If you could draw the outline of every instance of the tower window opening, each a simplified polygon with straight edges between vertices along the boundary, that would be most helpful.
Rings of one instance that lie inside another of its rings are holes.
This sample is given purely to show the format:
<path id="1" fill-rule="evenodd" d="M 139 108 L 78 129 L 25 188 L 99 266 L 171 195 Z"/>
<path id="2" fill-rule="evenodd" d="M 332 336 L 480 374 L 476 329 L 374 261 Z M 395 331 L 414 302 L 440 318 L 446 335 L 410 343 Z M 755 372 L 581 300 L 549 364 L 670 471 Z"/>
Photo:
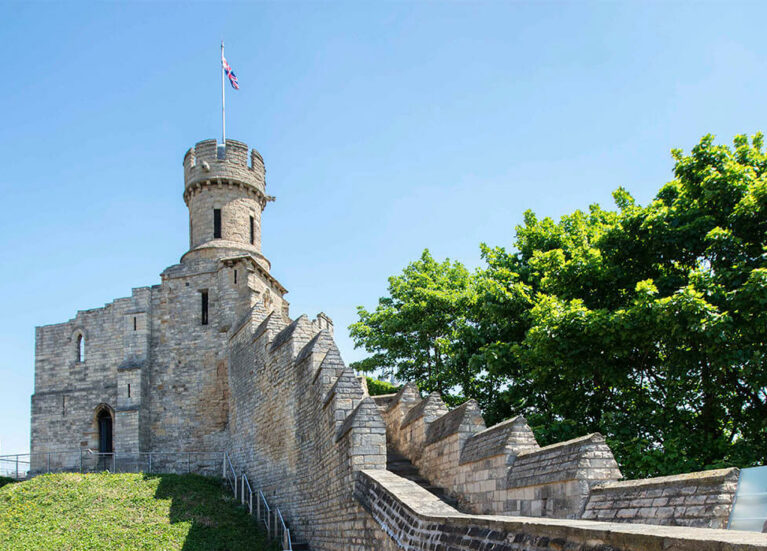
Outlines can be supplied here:
<path id="1" fill-rule="evenodd" d="M 255 221 L 253 216 L 250 216 L 250 243 L 254 245 L 255 239 Z"/>
<path id="2" fill-rule="evenodd" d="M 237 275 L 237 271 L 235 268 L 233 275 L 234 284 L 237 285 L 237 279 L 238 273 Z"/>
<path id="3" fill-rule="evenodd" d="M 84 338 L 82 334 L 78 334 L 77 338 L 76 349 L 76 362 L 80 363 L 85 361 L 85 345 Z"/>
<path id="4" fill-rule="evenodd" d="M 214 238 L 221 238 L 221 227 L 222 229 L 221 220 L 221 209 L 214 209 Z"/>
<path id="5" fill-rule="evenodd" d="M 62 416 L 65 416 L 66 414 L 66 396 L 63 396 L 62 394 Z"/>
<path id="6" fill-rule="evenodd" d="M 208 290 L 201 290 L 201 325 L 208 325 Z"/>
<path id="7" fill-rule="evenodd" d="M 127 385 L 127 395 L 130 399 L 131 395 L 131 385 L 129 382 Z"/>
<path id="8" fill-rule="evenodd" d="M 133 330 L 136 331 L 137 329 L 137 317 L 134 316 L 133 319 Z"/>

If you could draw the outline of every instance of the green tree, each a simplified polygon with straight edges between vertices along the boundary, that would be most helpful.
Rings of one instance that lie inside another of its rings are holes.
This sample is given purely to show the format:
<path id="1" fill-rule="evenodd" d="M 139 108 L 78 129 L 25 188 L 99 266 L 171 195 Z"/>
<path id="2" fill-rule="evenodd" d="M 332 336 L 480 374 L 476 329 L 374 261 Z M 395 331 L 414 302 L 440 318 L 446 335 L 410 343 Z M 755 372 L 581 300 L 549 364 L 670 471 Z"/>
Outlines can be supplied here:
<path id="1" fill-rule="evenodd" d="M 767 168 L 761 133 L 752 138 L 737 136 L 733 148 L 718 144 L 708 135 L 687 155 L 675 149 L 674 180 L 662 187 L 654 200 L 643 208 L 622 188 L 613 193 L 618 210 L 605 210 L 596 205 L 553 220 L 526 213 L 512 250 L 481 245 L 486 267 L 471 275 L 459 263 L 436 263 L 427 252 L 399 276 L 390 278 L 389 294 L 372 314 L 360 307 L 360 321 L 351 326 L 354 342 L 374 355 L 355 366 L 364 369 L 392 369 L 400 380 L 417 380 L 424 390 L 455 390 L 460 396 L 477 398 L 489 424 L 521 412 L 526 415 L 542 445 L 597 430 L 607 437 L 627 477 L 648 476 L 730 465 L 747 466 L 767 461 Z"/>
<path id="2" fill-rule="evenodd" d="M 765 313 L 767 254 L 767 194 L 762 135 L 756 135 L 751 143 L 743 136 L 736 137 L 734 150 L 714 143 L 708 135 L 686 156 L 675 150 L 675 179 L 662 188 L 650 206 L 640 208 L 624 189 L 613 194 L 620 210 L 611 213 L 593 205 L 588 213 L 576 212 L 556 222 L 526 213 L 525 224 L 518 228 L 516 252 L 484 247 L 486 289 L 477 302 L 488 317 L 463 341 L 473 369 L 494 372 L 503 382 L 503 389 L 486 412 L 492 422 L 518 412 L 526 413 L 544 444 L 593 430 L 605 433 L 627 476 L 645 476 L 721 466 L 757 464 L 767 459 L 767 372 L 765 368 Z"/>
<path id="3" fill-rule="evenodd" d="M 460 329 L 466 322 L 466 314 L 473 299 L 472 286 L 472 275 L 462 264 L 448 260 L 437 262 L 426 249 L 420 259 L 408 265 L 400 275 L 389 278 L 388 296 L 380 298 L 376 309 L 370 313 L 363 307 L 358 307 L 359 321 L 350 326 L 350 333 L 356 347 L 363 347 L 372 356 L 351 365 L 355 369 L 369 373 L 378 372 L 385 376 L 394 374 L 397 379 L 415 381 L 423 391 L 438 391 L 448 395 L 453 387 L 461 384 L 464 373 L 457 373 L 453 359 L 454 342 Z"/>

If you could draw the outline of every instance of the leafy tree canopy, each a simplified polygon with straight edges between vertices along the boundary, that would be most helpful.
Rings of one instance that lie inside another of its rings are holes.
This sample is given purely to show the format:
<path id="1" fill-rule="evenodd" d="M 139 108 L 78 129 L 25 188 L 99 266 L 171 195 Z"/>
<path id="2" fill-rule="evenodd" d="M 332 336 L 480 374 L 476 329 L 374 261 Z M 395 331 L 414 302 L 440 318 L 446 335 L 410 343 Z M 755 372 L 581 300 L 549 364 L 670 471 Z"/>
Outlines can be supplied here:
<path id="1" fill-rule="evenodd" d="M 391 394 L 398 392 L 400 387 L 371 377 L 366 377 L 366 382 L 370 396 L 377 396 Z"/>
<path id="2" fill-rule="evenodd" d="M 389 293 L 372 313 L 359 307 L 359 321 L 350 327 L 353 341 L 373 355 L 353 366 L 364 371 L 394 372 L 399 380 L 415 380 L 423 390 L 446 392 L 453 401 L 477 398 L 490 424 L 519 413 L 526 415 L 542 445 L 598 430 L 606 436 L 627 477 L 650 476 L 731 465 L 747 466 L 767 461 L 767 185 L 767 162 L 761 133 L 751 138 L 736 136 L 733 148 L 715 144 L 712 135 L 705 136 L 688 156 L 674 149 L 674 177 L 648 206 L 639 206 L 624 188 L 613 193 L 618 210 L 605 210 L 597 205 L 562 217 L 558 222 L 526 212 L 513 248 L 480 246 L 486 266 L 472 274 L 458 262 L 434 260 L 427 250 L 400 275 L 389 278 Z"/>

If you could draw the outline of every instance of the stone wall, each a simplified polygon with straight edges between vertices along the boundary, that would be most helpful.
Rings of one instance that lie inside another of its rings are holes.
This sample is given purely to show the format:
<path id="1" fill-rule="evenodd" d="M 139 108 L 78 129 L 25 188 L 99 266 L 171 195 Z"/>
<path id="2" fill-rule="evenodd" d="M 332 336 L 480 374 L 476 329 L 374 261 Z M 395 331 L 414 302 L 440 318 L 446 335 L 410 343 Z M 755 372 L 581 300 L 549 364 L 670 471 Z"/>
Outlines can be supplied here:
<path id="1" fill-rule="evenodd" d="M 594 434 L 541 448 L 519 452 L 508 473 L 505 512 L 511 514 L 560 518 L 579 518 L 592 486 L 601 481 L 619 479 L 621 475 L 614 457 L 600 434 Z"/>
<path id="2" fill-rule="evenodd" d="M 260 251 L 260 216 L 266 202 L 263 159 L 241 142 L 228 139 L 224 158 L 219 158 L 215 139 L 197 143 L 184 158 L 184 198 L 190 210 L 190 251 L 161 274 L 161 285 L 134 289 L 132 296 L 93 310 L 82 311 L 66 323 L 36 328 L 35 393 L 32 398 L 32 470 L 78 468 L 85 449 L 99 449 L 98 414 L 109 414 L 114 426 L 114 450 L 123 462 L 141 464 L 138 452 L 155 451 L 157 471 L 182 457 L 196 469 L 219 469 L 208 457 L 156 453 L 229 450 L 235 466 L 285 514 L 295 541 L 306 540 L 315 551 L 416 549 L 619 550 L 745 549 L 737 538 L 729 539 L 712 530 L 706 535 L 721 546 L 695 546 L 705 540 L 697 533 L 665 528 L 648 535 L 647 527 L 554 519 L 585 517 L 615 521 L 719 527 L 727 522 L 737 471 L 619 483 L 620 471 L 600 434 L 540 448 L 522 416 L 486 429 L 476 402 L 470 401 L 450 411 L 436 392 L 423 399 L 414 385 L 407 385 L 395 395 L 372 400 L 363 381 L 344 364 L 333 338 L 333 324 L 326 315 L 290 320 L 284 287 L 269 273 L 270 264 Z M 533 520 L 505 517 L 478 517 L 457 512 L 421 488 L 386 471 L 387 444 L 409 458 L 432 483 L 445 488 L 466 512 L 551 517 Z M 222 209 L 222 238 L 213 237 L 213 209 Z M 108 462 L 93 462 L 87 456 L 85 468 L 109 468 Z M 84 357 L 77 357 L 77 341 L 85 339 Z M 202 313 L 202 296 L 207 297 L 207 324 Z"/>
<path id="3" fill-rule="evenodd" d="M 726 529 L 738 482 L 739 469 L 732 468 L 647 479 L 605 483 L 593 487 L 582 518 L 615 522 L 637 522 L 641 523 Z"/>
<path id="4" fill-rule="evenodd" d="M 326 317 L 311 321 L 303 315 L 289 324 L 277 315 L 269 314 L 258 302 L 241 326 L 232 329 L 230 351 L 230 413 L 231 455 L 237 468 L 246 473 L 254 486 L 262 490 L 270 502 L 279 506 L 290 526 L 294 541 L 309 541 L 313 550 L 347 550 L 377 549 L 388 539 L 353 497 L 354 474 L 357 469 L 384 469 L 386 459 L 385 427 L 374 403 L 365 393 L 354 373 L 346 367 L 330 334 Z"/>
<path id="5" fill-rule="evenodd" d="M 113 451 L 123 456 L 148 451 L 223 451 L 228 444 L 229 400 L 228 355 L 229 331 L 257 299 L 283 321 L 287 316 L 288 304 L 282 297 L 284 291 L 254 259 L 245 255 L 228 258 L 188 260 L 164 270 L 160 286 L 136 288 L 130 298 L 118 299 L 102 308 L 82 311 L 66 323 L 40 327 L 36 331 L 35 393 L 32 397 L 31 450 L 35 461 L 44 456 L 45 464 L 34 464 L 33 469 L 47 468 L 47 453 L 53 453 L 71 468 L 79 466 L 79 450 L 99 450 L 99 431 L 96 418 L 100 407 L 105 407 L 113 417 Z M 201 317 L 202 290 L 208 292 L 208 323 L 203 325 Z M 84 358 L 77 359 L 77 337 L 84 338 Z"/>
<path id="6" fill-rule="evenodd" d="M 505 484 L 510 462 L 516 453 L 538 449 L 538 445 L 524 418 L 518 416 L 472 435 L 462 448 L 460 458 L 460 469 L 454 491 L 469 501 L 468 509 L 478 513 L 487 514 L 503 511 L 507 508 L 507 498 Z"/>
<path id="7" fill-rule="evenodd" d="M 63 323 L 36 328 L 35 391 L 31 400 L 31 435 L 32 471 L 48 468 L 48 453 L 53 454 L 53 468 L 79 468 L 79 450 L 99 449 L 99 435 L 96 417 L 102 406 L 111 414 L 115 433 L 121 433 L 121 440 L 115 440 L 115 449 L 125 452 L 138 451 L 139 439 L 137 412 L 143 397 L 142 367 L 146 364 L 149 353 L 150 328 L 148 322 L 151 312 L 151 288 L 135 288 L 131 297 L 118 299 L 103 307 L 78 312 L 75 318 Z M 78 338 L 83 340 L 83 354 L 79 357 Z"/>
<path id="8" fill-rule="evenodd" d="M 203 257 L 214 258 L 231 254 L 235 251 L 250 254 L 268 271 L 270 267 L 268 260 L 261 254 L 261 218 L 265 205 L 274 198 L 266 194 L 265 169 L 263 160 L 256 150 L 250 151 L 250 164 L 248 164 L 248 145 L 235 140 L 227 140 L 223 158 L 219 158 L 216 140 L 205 140 L 198 143 L 186 153 L 184 160 L 184 199 L 189 209 L 190 251 L 184 256 L 195 258 Z M 221 234 L 219 238 L 214 237 L 214 209 L 221 209 Z"/>
<path id="9" fill-rule="evenodd" d="M 543 448 L 539 447 L 524 418 L 518 417 L 490 428 L 485 427 L 477 403 L 471 400 L 449 412 L 437 393 L 433 393 L 422 400 L 414 385 L 408 384 L 393 398 L 380 401 L 380 408 L 386 423 L 390 445 L 407 457 L 432 484 L 443 488 L 458 500 L 461 510 L 481 514 L 507 514 L 561 518 L 579 518 L 593 484 L 607 480 L 617 480 L 621 476 L 611 452 L 600 435 L 593 435 Z"/>
<path id="10" fill-rule="evenodd" d="M 738 477 L 737 469 L 696 473 L 636 481 L 619 481 L 621 475 L 612 453 L 601 435 L 594 434 L 540 448 L 524 418 L 519 416 L 485 429 L 477 404 L 471 400 L 449 412 L 436 392 L 423 399 L 413 383 L 406 385 L 395 395 L 381 397 L 376 400 L 384 420 L 389 444 L 411 461 L 431 484 L 443 488 L 459 502 L 459 509 L 467 513 L 517 515 L 533 517 L 580 519 L 716 528 L 725 528 L 733 503 Z"/>
<path id="11" fill-rule="evenodd" d="M 726 551 L 753 551 L 767 548 L 767 535 L 756 533 L 659 526 L 648 531 L 647 526 L 576 520 L 467 515 L 459 513 L 419 486 L 388 471 L 367 470 L 356 473 L 355 497 L 389 536 L 392 543 L 382 543 L 379 549 L 386 551 L 391 549 L 469 551 Z"/>

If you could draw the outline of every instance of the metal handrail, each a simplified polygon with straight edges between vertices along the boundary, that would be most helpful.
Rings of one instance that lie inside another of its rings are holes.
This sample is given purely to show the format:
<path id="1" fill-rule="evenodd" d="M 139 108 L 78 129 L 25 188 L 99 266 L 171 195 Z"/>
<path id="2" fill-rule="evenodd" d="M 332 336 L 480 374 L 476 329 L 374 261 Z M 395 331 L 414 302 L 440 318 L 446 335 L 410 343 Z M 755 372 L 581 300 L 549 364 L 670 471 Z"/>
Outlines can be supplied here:
<path id="1" fill-rule="evenodd" d="M 256 495 L 256 518 L 265 525 L 268 537 L 281 540 L 283 551 L 292 551 L 292 541 L 289 529 L 279 508 L 269 506 L 268 502 L 261 489 L 257 490 L 257 494 L 254 492 L 246 473 L 240 474 L 240 501 L 242 505 L 247 505 L 250 515 L 254 514 L 253 499 Z M 225 452 L 225 476 L 228 480 L 230 471 L 234 481 L 231 485 L 237 499 L 237 475 L 228 452 Z"/>
<path id="2" fill-rule="evenodd" d="M 9 455 L 4 455 L 0 456 L 0 460 L 2 460 L 15 461 L 17 457 L 18 458 L 25 457 L 29 456 L 31 454 L 7 454 Z M 20 459 L 20 462 L 29 464 L 27 463 L 31 462 L 29 460 L 25 461 Z"/>
<path id="3" fill-rule="evenodd" d="M 261 490 L 259 490 L 259 493 L 262 500 L 266 508 L 267 512 L 268 512 L 271 510 L 266 499 Z"/>
<path id="4" fill-rule="evenodd" d="M 236 499 L 237 495 L 236 485 L 237 477 L 236 472 L 234 468 L 227 452 L 224 452 L 225 460 L 228 464 L 228 465 L 233 477 L 232 481 L 230 481 L 230 485 L 231 485 Z"/>
<path id="5" fill-rule="evenodd" d="M 283 545 L 285 549 L 292 550 L 292 546 L 291 542 L 289 529 L 287 528 L 280 510 L 278 507 L 276 511 L 279 517 L 283 530 Z"/>
<path id="6" fill-rule="evenodd" d="M 44 473 L 65 472 L 92 472 L 98 470 L 108 470 L 112 472 L 171 472 L 180 473 L 203 472 L 207 474 L 215 471 L 214 464 L 219 462 L 224 453 L 223 451 L 185 451 L 181 452 L 169 451 L 134 452 L 99 452 L 93 449 L 83 448 L 75 450 L 0 455 L 0 472 L 13 476 L 17 479 L 28 478 Z"/>

